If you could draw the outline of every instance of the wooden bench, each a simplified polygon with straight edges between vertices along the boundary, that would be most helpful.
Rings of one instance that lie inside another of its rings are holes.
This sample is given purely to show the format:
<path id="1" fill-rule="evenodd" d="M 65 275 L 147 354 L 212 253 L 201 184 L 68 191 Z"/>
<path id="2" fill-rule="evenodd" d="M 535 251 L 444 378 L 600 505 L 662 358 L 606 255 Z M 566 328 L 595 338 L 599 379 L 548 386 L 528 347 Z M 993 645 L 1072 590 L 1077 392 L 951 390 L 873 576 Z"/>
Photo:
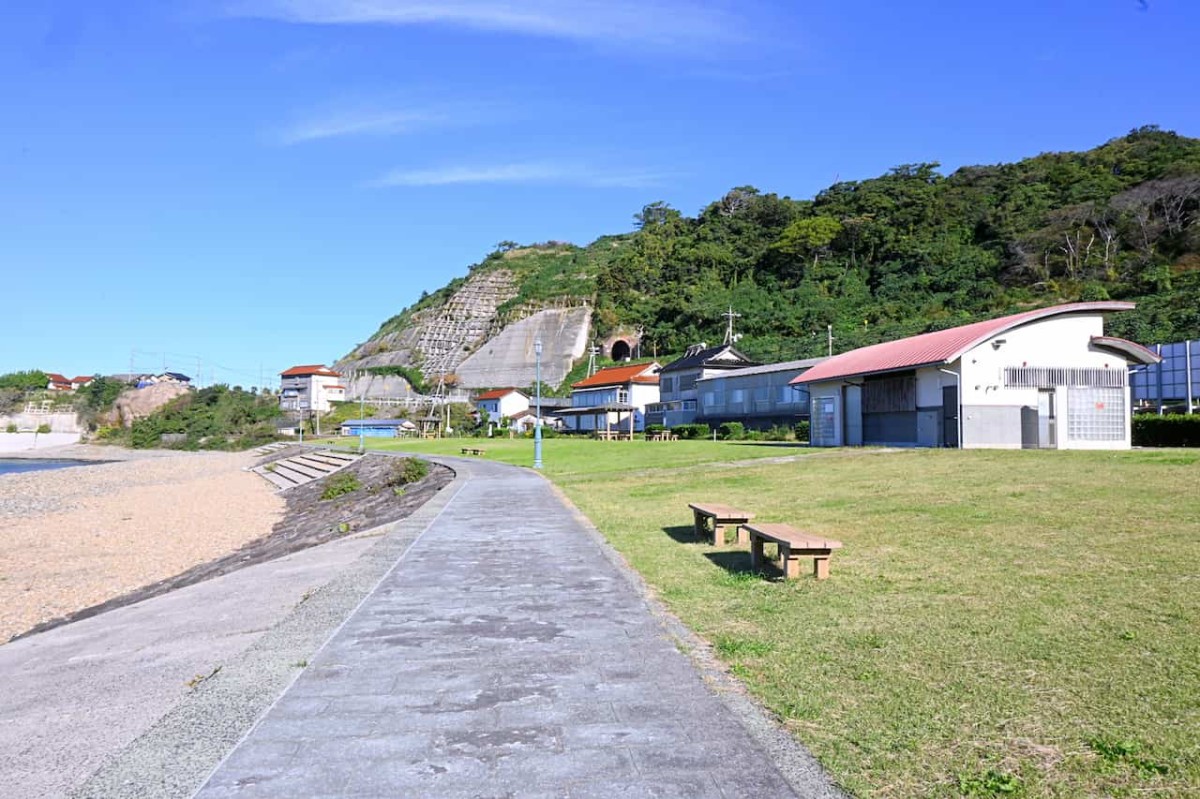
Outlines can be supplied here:
<path id="1" fill-rule="evenodd" d="M 799 557 L 814 557 L 814 578 L 821 580 L 829 577 L 829 561 L 833 550 L 843 547 L 841 542 L 804 533 L 786 524 L 771 523 L 745 524 L 740 528 L 749 535 L 751 555 L 751 569 L 760 572 L 764 559 L 764 544 L 769 542 L 777 545 L 779 556 L 779 565 L 785 577 L 790 580 L 799 577 L 800 572 Z"/>
<path id="2" fill-rule="evenodd" d="M 484 456 L 486 452 L 486 449 L 475 447 L 464 447 L 460 449 L 462 455 L 467 455 Z"/>
<path id="3" fill-rule="evenodd" d="M 755 514 L 718 503 L 688 503 L 694 514 L 694 528 L 697 537 L 702 538 L 710 537 L 708 527 L 711 519 L 711 537 L 713 545 L 725 545 L 725 529 L 732 525 L 737 529 L 737 542 L 743 545 L 746 541 L 741 525 L 753 519 Z"/>

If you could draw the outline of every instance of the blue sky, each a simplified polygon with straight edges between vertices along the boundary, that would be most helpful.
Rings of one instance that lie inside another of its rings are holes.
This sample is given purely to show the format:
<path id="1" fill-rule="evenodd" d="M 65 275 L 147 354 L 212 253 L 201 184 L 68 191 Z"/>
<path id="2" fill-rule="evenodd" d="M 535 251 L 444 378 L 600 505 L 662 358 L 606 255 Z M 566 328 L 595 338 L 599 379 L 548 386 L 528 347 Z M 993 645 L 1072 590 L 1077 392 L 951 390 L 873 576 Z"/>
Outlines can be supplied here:
<path id="1" fill-rule="evenodd" d="M 0 372 L 35 367 L 70 374 L 119 371 L 168 367 L 229 383 L 250 385 L 295 363 L 333 362 L 420 295 L 461 274 L 500 241 L 588 240 L 630 228 L 632 215 L 648 202 L 662 199 L 690 215 L 738 184 L 806 198 L 835 181 L 870 177 L 900 163 L 940 161 L 944 168 L 1011 160 L 1045 151 L 1088 148 L 1145 123 L 1200 136 L 1195 37 L 1200 31 L 1200 4 L 1189 0 L 1095 0 L 769 2 L 765 0 L 200 0 L 177 2 L 45 0 L 6 7 L 0 33 L 0 309 L 5 323 Z"/>

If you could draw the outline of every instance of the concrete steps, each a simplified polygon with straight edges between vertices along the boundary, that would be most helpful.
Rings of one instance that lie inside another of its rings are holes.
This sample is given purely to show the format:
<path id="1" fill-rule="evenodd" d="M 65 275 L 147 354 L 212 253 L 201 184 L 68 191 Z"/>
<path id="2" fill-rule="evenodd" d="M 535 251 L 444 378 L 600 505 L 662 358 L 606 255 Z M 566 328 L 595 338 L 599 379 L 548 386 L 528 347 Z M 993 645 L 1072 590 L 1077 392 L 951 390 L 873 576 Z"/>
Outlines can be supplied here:
<path id="1" fill-rule="evenodd" d="M 251 451 L 253 455 L 262 456 L 267 455 L 290 446 L 292 444 L 288 442 L 275 442 L 261 446 Z"/>
<path id="2" fill-rule="evenodd" d="M 274 485 L 278 490 L 282 491 L 320 479 L 341 469 L 357 460 L 360 456 L 356 454 L 336 452 L 324 450 L 315 450 L 285 458 L 250 469 Z"/>

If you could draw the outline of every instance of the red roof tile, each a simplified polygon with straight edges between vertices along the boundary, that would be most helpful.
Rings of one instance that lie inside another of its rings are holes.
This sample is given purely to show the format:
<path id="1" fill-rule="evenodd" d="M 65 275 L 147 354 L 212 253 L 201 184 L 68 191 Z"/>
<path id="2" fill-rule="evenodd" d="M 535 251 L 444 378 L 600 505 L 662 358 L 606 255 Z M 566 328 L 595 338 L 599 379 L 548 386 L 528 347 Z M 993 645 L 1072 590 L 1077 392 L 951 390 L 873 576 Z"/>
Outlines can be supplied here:
<path id="1" fill-rule="evenodd" d="M 616 385 L 623 385 L 627 383 L 657 384 L 659 379 L 657 374 L 641 374 L 650 370 L 659 368 L 657 363 L 648 363 L 602 368 L 591 376 L 573 384 L 572 388 L 583 388 Z"/>
<path id="2" fill-rule="evenodd" d="M 1018 326 L 1050 317 L 1076 313 L 1091 313 L 1130 310 L 1136 306 L 1128 302 L 1104 301 L 1074 303 L 1048 307 L 856 349 L 830 358 L 792 380 L 792 384 L 810 383 L 952 362 L 967 351 L 990 338 Z"/>
<path id="3" fill-rule="evenodd" d="M 523 393 L 515 388 L 510 387 L 504 388 L 494 389 L 483 393 L 474 398 L 476 401 L 485 400 L 498 399 L 514 392 Z"/>
<path id="4" fill-rule="evenodd" d="M 57 373 L 45 373 L 50 382 L 57 383 L 68 384 L 72 382 L 69 379 L 62 375 Z"/>
<path id="5" fill-rule="evenodd" d="M 313 365 L 303 365 L 295 366 L 281 373 L 281 377 L 302 376 L 325 376 L 340 377 L 341 375 L 329 369 L 322 364 L 315 364 Z"/>
<path id="6" fill-rule="evenodd" d="M 77 376 L 70 381 L 73 383 L 83 383 L 85 384 L 92 381 L 94 377 L 88 376 Z"/>

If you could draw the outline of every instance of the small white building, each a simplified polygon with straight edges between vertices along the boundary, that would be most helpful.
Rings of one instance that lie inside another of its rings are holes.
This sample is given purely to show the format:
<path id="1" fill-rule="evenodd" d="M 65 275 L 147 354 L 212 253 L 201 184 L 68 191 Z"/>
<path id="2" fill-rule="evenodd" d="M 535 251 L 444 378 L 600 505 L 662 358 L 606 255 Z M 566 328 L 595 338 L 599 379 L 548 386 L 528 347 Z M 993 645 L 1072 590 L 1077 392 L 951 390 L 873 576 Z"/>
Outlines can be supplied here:
<path id="1" fill-rule="evenodd" d="M 1159 357 L 1139 344 L 1103 335 L 1104 314 L 1133 309 L 1133 303 L 1105 301 L 1059 305 L 862 348 L 829 358 L 791 381 L 809 388 L 811 408 L 811 443 L 815 446 L 873 445 L 988 448 L 1129 449 L 1131 429 L 1129 365 L 1156 363 Z"/>
<path id="2" fill-rule="evenodd" d="M 659 364 L 655 362 L 603 368 L 587 378 L 572 385 L 571 407 L 555 411 L 556 415 L 564 421 L 564 430 L 579 432 L 610 430 L 622 432 L 635 432 L 644 430 L 646 406 L 659 400 Z"/>
<path id="3" fill-rule="evenodd" d="M 478 395 L 474 401 L 475 406 L 480 413 L 482 422 L 499 425 L 505 417 L 512 418 L 530 408 L 530 399 L 524 392 L 512 387 L 491 390 Z"/>
<path id="4" fill-rule="evenodd" d="M 345 388 L 341 383 L 341 375 L 320 364 L 295 366 L 281 373 L 280 408 L 286 411 L 313 411 L 326 414 L 331 408 L 334 401 L 345 401 Z"/>

